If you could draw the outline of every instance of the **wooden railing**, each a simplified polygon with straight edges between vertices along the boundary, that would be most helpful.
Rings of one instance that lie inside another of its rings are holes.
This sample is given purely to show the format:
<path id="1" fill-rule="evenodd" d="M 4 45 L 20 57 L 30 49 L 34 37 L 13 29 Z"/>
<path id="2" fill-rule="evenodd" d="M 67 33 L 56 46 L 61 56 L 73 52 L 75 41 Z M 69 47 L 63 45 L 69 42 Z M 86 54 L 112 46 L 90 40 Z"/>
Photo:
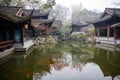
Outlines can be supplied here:
<path id="1" fill-rule="evenodd" d="M 6 41 L 1 41 L 0 44 L 0 51 L 8 48 L 12 47 L 14 41 L 13 40 L 10 40 Z"/>

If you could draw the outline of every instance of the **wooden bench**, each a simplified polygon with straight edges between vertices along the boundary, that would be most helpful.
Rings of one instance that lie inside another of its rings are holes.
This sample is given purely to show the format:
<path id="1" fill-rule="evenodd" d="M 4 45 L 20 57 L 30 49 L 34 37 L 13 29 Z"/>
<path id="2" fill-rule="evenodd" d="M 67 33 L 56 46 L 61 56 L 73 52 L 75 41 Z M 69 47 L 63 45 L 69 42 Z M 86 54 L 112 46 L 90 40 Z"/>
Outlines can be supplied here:
<path id="1" fill-rule="evenodd" d="M 0 44 L 0 50 L 2 50 L 12 47 L 13 43 L 13 40 L 10 40 L 6 41 L 1 41 Z"/>

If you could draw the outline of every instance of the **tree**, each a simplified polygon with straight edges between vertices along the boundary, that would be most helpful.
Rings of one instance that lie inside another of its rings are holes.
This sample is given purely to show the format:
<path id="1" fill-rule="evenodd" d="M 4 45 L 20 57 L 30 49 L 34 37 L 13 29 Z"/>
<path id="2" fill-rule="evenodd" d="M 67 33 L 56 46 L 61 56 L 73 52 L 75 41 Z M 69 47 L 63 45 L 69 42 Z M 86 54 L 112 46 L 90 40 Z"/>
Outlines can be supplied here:
<path id="1" fill-rule="evenodd" d="M 53 8 L 51 7 L 55 5 L 55 0 L 47 0 L 47 2 L 45 2 L 41 0 L 0 0 L 0 5 L 5 6 L 16 6 L 20 7 L 34 9 L 32 8 L 40 9 L 44 9 Z"/>
<path id="2" fill-rule="evenodd" d="M 120 6 L 120 4 L 119 0 L 114 0 L 113 3 L 115 6 Z"/>
<path id="3" fill-rule="evenodd" d="M 55 4 L 55 0 L 47 0 L 47 2 L 41 1 L 43 0 L 27 0 L 27 3 L 29 3 L 28 6 L 29 4 L 31 8 L 44 9 L 52 8 Z"/>
<path id="4" fill-rule="evenodd" d="M 70 16 L 70 12 L 69 8 L 66 7 L 61 5 L 56 5 L 54 9 L 52 10 L 50 14 L 51 14 L 53 17 L 54 15 L 56 20 L 60 20 L 64 22 L 65 21 L 67 20 L 68 16 Z"/>
<path id="5" fill-rule="evenodd" d="M 46 2 L 43 6 L 44 9 L 51 8 L 54 6 L 55 6 L 56 3 L 55 0 L 47 0 L 47 4 Z"/>
<path id="6" fill-rule="evenodd" d="M 0 3 L 1 6 L 9 6 L 11 1 L 12 0 L 1 0 Z"/>
<path id="7" fill-rule="evenodd" d="M 80 19 L 79 21 L 80 17 L 79 19 L 80 15 L 80 14 L 83 8 L 83 6 L 80 2 L 78 5 L 74 5 L 71 7 L 72 13 L 72 22 L 75 23 L 81 23 Z"/>
<path id="8" fill-rule="evenodd" d="M 72 8 L 72 23 L 77 24 L 82 24 L 83 22 L 83 24 L 87 22 L 88 21 L 90 21 L 96 19 L 100 16 L 100 13 L 98 12 L 91 11 L 84 8 L 83 7 L 81 3 L 79 4 L 81 5 L 74 5 Z"/>

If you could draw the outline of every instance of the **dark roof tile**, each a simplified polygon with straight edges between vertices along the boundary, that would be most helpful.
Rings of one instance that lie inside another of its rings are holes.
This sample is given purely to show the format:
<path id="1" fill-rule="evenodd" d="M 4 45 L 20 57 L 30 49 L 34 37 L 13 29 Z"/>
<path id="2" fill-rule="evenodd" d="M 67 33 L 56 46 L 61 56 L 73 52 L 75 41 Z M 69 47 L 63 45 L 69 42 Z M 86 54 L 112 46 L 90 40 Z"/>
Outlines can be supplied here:
<path id="1" fill-rule="evenodd" d="M 48 16 L 49 15 L 49 11 L 46 11 L 40 12 L 40 10 L 34 10 L 34 13 L 33 11 L 32 17 L 39 17 Z M 26 14 L 28 14 L 33 10 L 26 9 L 24 10 Z"/>
<path id="2" fill-rule="evenodd" d="M 2 18 L 6 20 L 10 21 L 14 23 L 17 23 L 27 21 L 25 20 L 29 19 L 30 15 L 26 15 L 22 16 L 21 17 L 16 15 L 16 14 L 19 10 L 21 7 L 16 7 L 12 6 L 6 7 L 8 6 L 0 6 L 0 18 Z M 8 13 L 9 13 L 9 14 L 8 15 Z"/>
<path id="3" fill-rule="evenodd" d="M 51 20 L 46 19 L 42 19 L 44 20 L 40 20 L 40 23 L 49 24 L 49 23 L 53 23 L 54 19 L 49 19 Z"/>
<path id="4" fill-rule="evenodd" d="M 120 8 L 106 8 L 104 12 L 100 18 L 96 20 L 92 21 L 89 21 L 89 23 L 94 24 L 106 21 L 110 19 L 114 16 L 120 17 Z"/>
<path id="5" fill-rule="evenodd" d="M 72 24 L 71 28 L 72 27 L 79 27 L 80 28 L 88 26 L 90 24 L 82 24 L 76 25 L 78 24 Z"/>

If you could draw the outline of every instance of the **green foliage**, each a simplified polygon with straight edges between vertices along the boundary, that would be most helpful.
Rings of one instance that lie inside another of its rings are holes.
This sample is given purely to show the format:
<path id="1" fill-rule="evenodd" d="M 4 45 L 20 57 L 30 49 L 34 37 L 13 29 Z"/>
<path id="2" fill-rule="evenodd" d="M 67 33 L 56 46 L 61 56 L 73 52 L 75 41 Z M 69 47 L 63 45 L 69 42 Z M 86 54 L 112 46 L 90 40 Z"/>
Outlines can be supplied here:
<path id="1" fill-rule="evenodd" d="M 88 31 L 88 35 L 90 36 L 94 36 L 94 27 L 91 27 Z"/>
<path id="2" fill-rule="evenodd" d="M 97 12 L 97 10 L 94 11 L 90 11 L 90 10 L 84 9 L 82 5 L 80 6 L 80 5 L 75 5 L 74 7 L 72 7 L 72 21 L 73 21 L 73 23 L 86 23 L 88 21 L 94 20 L 100 17 L 101 14 L 100 12 Z M 83 8 L 83 9 L 82 8 Z"/>
<path id="3" fill-rule="evenodd" d="M 2 0 L 1 2 L 0 0 L 0 5 L 5 6 L 9 6 L 11 1 L 12 0 Z"/>
<path id="4" fill-rule="evenodd" d="M 39 3 L 39 1 L 34 1 L 34 3 Z"/>
<path id="5" fill-rule="evenodd" d="M 60 33 L 64 35 L 65 35 L 69 34 L 70 30 L 69 31 L 69 26 L 67 24 L 65 27 L 65 25 L 60 29 Z"/>
<path id="6" fill-rule="evenodd" d="M 49 43 L 56 43 L 55 37 L 54 39 L 52 36 L 48 36 L 46 42 Z"/>
<path id="7" fill-rule="evenodd" d="M 81 34 L 77 35 L 77 38 L 88 37 L 88 34 L 86 32 L 85 34 Z"/>
<path id="8" fill-rule="evenodd" d="M 56 0 L 48 0 L 47 3 L 44 4 L 43 7 L 45 9 L 51 8 L 56 4 L 55 1 Z"/>
<path id="9" fill-rule="evenodd" d="M 47 3 L 43 5 L 44 10 L 45 9 L 52 8 L 52 5 Z"/>

